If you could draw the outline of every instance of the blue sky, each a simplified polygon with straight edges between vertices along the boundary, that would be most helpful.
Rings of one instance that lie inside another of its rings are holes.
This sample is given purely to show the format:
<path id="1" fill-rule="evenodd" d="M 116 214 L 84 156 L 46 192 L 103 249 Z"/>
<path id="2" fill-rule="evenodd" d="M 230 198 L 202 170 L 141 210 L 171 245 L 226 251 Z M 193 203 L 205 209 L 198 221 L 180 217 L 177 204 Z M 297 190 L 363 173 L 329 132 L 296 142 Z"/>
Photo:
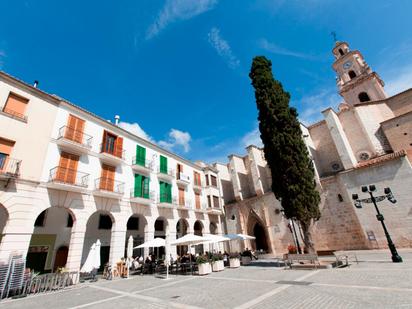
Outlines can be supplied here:
<path id="1" fill-rule="evenodd" d="M 0 5 L 0 69 L 29 82 L 39 80 L 39 87 L 48 92 L 57 94 L 107 119 L 113 119 L 116 114 L 120 115 L 123 127 L 155 142 L 192 160 L 224 161 L 230 153 L 243 154 L 245 145 L 259 143 L 254 96 L 248 75 L 252 58 L 256 55 L 264 55 L 272 60 L 274 75 L 292 95 L 292 105 L 297 106 L 302 122 L 309 123 L 321 119 L 320 111 L 329 106 L 335 106 L 341 101 L 336 92 L 335 75 L 331 68 L 333 42 L 330 32 L 336 31 L 338 39 L 348 41 L 352 49 L 360 49 L 371 67 L 378 72 L 387 84 L 387 93 L 394 94 L 412 86 L 412 2 L 407 0 L 390 1 L 378 0 L 349 1 L 327 0 L 200 0 L 58 1 L 31 1 L 1 0 Z"/>

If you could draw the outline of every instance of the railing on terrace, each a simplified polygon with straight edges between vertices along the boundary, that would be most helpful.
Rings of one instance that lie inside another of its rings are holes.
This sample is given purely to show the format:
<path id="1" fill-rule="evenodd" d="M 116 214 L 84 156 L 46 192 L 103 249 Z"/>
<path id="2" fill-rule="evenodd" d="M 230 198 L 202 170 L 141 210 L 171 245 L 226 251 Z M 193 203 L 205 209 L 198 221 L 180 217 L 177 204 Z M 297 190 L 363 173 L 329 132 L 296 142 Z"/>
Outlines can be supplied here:
<path id="1" fill-rule="evenodd" d="M 135 155 L 132 159 L 132 165 L 138 165 L 146 168 L 151 170 L 152 168 L 152 161 L 150 161 L 144 158 L 136 156 Z"/>
<path id="2" fill-rule="evenodd" d="M 157 173 L 160 174 L 167 175 L 171 177 L 174 177 L 175 176 L 175 172 L 174 169 L 168 168 L 170 169 L 164 170 L 159 167 L 158 166 Z"/>
<path id="3" fill-rule="evenodd" d="M 150 200 L 154 200 L 155 193 L 153 192 L 155 191 L 150 191 L 147 189 L 140 190 L 138 189 L 133 188 L 130 192 L 130 198 L 140 198 Z"/>
<path id="4" fill-rule="evenodd" d="M 166 193 L 162 194 L 159 194 L 158 199 L 158 203 L 165 203 L 172 204 L 176 205 L 177 203 L 177 199 L 171 195 Z"/>
<path id="5" fill-rule="evenodd" d="M 89 174 L 77 171 L 77 170 L 70 169 L 61 167 L 57 166 L 59 167 L 55 167 L 50 170 L 49 182 L 66 184 L 73 185 L 81 187 L 88 187 L 89 178 Z"/>
<path id="6" fill-rule="evenodd" d="M 123 182 L 113 180 L 115 179 L 102 177 L 95 180 L 95 190 L 100 190 L 107 191 L 115 193 L 122 194 L 124 193 L 124 187 L 125 183 Z"/>
<path id="7" fill-rule="evenodd" d="M 58 139 L 64 138 L 69 140 L 80 144 L 90 149 L 92 147 L 92 143 L 93 137 L 87 134 L 86 134 L 82 131 L 76 130 L 72 128 L 67 126 L 64 126 L 59 129 Z"/>
<path id="8" fill-rule="evenodd" d="M 122 150 L 124 149 L 118 147 L 114 147 L 111 145 L 107 143 L 101 143 L 100 146 L 100 152 L 102 153 L 106 153 L 119 158 L 123 160 L 125 159 L 125 150 Z"/>
<path id="9" fill-rule="evenodd" d="M 13 118 L 15 118 L 25 121 L 23 122 L 27 122 L 27 118 L 28 119 L 26 115 L 19 113 L 11 109 L 9 109 L 4 106 L 1 109 L 2 112 Z"/>
<path id="10" fill-rule="evenodd" d="M 2 156 L 4 157 L 0 157 L 0 175 L 5 175 L 13 177 L 18 177 L 20 174 L 20 168 L 22 160 L 11 158 L 8 156 Z"/>

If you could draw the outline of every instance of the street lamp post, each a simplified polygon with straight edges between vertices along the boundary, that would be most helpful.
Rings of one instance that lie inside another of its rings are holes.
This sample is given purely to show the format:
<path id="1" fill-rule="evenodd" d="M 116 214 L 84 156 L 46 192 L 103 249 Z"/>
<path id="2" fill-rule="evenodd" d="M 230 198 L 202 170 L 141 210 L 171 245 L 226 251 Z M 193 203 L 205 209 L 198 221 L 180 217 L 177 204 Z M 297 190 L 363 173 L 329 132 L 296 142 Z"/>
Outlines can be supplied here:
<path id="1" fill-rule="evenodd" d="M 397 202 L 394 196 L 389 187 L 384 188 L 385 195 L 374 197 L 373 193 L 376 189 L 375 185 L 369 185 L 369 189 L 367 186 L 362 186 L 361 190 L 365 193 L 369 193 L 370 198 L 364 199 L 359 199 L 358 194 L 353 194 L 351 198 L 355 201 L 354 206 L 357 208 L 362 208 L 362 203 L 373 203 L 377 214 L 376 216 L 378 221 L 380 221 L 384 230 L 385 235 L 387 239 L 388 245 L 392 255 L 392 261 L 395 263 L 403 262 L 402 258 L 398 253 L 394 243 L 393 243 L 389 233 L 384 222 L 384 216 L 380 212 L 379 207 L 378 209 L 377 203 L 382 201 L 386 199 L 393 204 Z"/>

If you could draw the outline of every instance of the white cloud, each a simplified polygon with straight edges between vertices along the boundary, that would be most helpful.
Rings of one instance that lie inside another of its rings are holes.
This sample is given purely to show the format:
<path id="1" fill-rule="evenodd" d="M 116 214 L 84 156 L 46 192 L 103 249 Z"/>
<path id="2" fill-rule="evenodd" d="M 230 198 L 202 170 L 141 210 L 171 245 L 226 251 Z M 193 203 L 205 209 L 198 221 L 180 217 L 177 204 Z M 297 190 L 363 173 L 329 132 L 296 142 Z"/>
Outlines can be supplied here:
<path id="1" fill-rule="evenodd" d="M 254 145 L 258 147 L 262 147 L 263 145 L 260 136 L 260 132 L 258 127 L 256 125 L 256 128 L 249 132 L 244 135 L 241 140 L 241 145 L 240 147 L 244 148 L 250 145 Z"/>
<path id="2" fill-rule="evenodd" d="M 217 0 L 166 0 L 165 4 L 159 13 L 154 22 L 148 29 L 146 35 L 146 39 L 151 39 L 157 35 L 170 24 L 174 22 L 183 20 L 187 20 L 213 9 L 217 2 Z"/>
<path id="3" fill-rule="evenodd" d="M 152 138 L 142 129 L 138 123 L 131 123 L 123 122 L 119 122 L 119 127 L 146 140 L 153 142 Z"/>
<path id="4" fill-rule="evenodd" d="M 185 153 L 187 153 L 190 149 L 191 136 L 188 132 L 184 132 L 173 128 L 169 131 L 168 138 L 166 141 L 162 141 L 164 140 L 158 142 L 159 146 L 163 147 L 171 151 L 176 149 L 177 148 L 182 148 Z"/>
<path id="5" fill-rule="evenodd" d="M 263 39 L 259 40 L 259 47 L 271 53 L 281 55 L 288 56 L 305 59 L 314 60 L 316 59 L 316 57 L 312 55 L 299 52 L 290 50 L 287 49 L 270 42 L 263 38 Z"/>
<path id="6" fill-rule="evenodd" d="M 388 95 L 391 96 L 404 91 L 410 88 L 412 88 L 412 65 L 408 65 L 410 66 L 406 66 L 392 74 L 390 74 L 385 84 L 385 90 Z"/>
<path id="7" fill-rule="evenodd" d="M 226 40 L 221 37 L 220 33 L 220 29 L 214 27 L 209 31 L 208 36 L 208 40 L 212 47 L 215 49 L 219 56 L 223 58 L 227 63 L 229 67 L 233 69 L 239 66 L 240 62 L 234 54 L 229 44 Z"/>
<path id="8" fill-rule="evenodd" d="M 321 111 L 325 110 L 326 108 L 331 107 L 336 109 L 338 104 L 342 102 L 343 100 L 337 93 L 336 89 L 324 89 L 315 94 L 303 97 L 297 102 L 293 102 L 292 105 L 296 106 L 300 106 L 299 111 L 299 119 L 303 124 L 308 125 L 313 124 L 313 123 L 322 119 Z"/>

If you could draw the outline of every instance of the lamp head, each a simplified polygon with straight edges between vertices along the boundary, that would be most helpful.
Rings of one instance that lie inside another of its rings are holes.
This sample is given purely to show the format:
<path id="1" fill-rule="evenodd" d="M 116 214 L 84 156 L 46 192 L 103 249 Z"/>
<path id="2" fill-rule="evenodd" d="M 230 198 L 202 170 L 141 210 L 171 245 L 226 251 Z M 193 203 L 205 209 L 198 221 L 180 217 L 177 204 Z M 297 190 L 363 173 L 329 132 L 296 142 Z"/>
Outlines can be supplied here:
<path id="1" fill-rule="evenodd" d="M 372 192 L 376 191 L 376 186 L 374 185 L 369 185 L 369 190 Z"/>
<path id="2" fill-rule="evenodd" d="M 384 193 L 386 194 L 390 194 L 391 193 L 391 189 L 388 187 L 386 188 L 384 188 Z"/>
<path id="3" fill-rule="evenodd" d="M 352 199 L 354 200 L 358 200 L 358 194 L 352 194 Z"/>
<path id="4" fill-rule="evenodd" d="M 368 190 L 367 186 L 362 186 L 361 188 L 362 192 L 365 192 L 363 193 L 368 192 Z"/>

